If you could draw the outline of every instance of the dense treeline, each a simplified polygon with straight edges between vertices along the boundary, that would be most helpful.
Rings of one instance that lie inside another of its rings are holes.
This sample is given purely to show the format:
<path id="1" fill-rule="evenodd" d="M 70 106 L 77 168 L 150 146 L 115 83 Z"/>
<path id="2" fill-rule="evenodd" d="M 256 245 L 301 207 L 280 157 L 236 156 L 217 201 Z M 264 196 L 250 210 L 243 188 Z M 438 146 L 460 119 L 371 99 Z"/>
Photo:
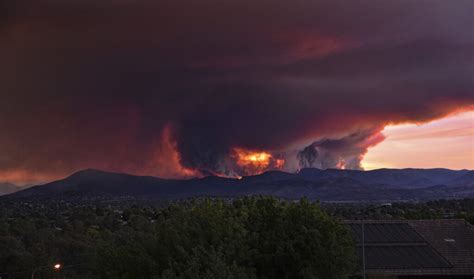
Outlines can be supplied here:
<path id="1" fill-rule="evenodd" d="M 453 219 L 463 219 L 474 225 L 474 199 L 465 198 L 457 200 L 452 199 L 448 200 L 444 199 L 417 203 L 409 202 L 396 202 L 391 204 L 391 206 L 386 206 L 381 208 L 376 204 L 324 204 L 323 207 L 331 215 L 346 219 L 374 219 L 378 220 L 397 219 Z"/>
<path id="2" fill-rule="evenodd" d="M 296 203 L 290 203 L 271 198 L 248 198 L 231 201 L 204 199 L 181 202 L 159 207 L 143 205 L 120 208 L 109 206 L 87 205 L 76 205 L 65 202 L 47 203 L 30 203 L 26 202 L 5 204 L 0 207 L 0 274 L 5 278 L 29 278 L 35 269 L 35 278 L 161 278 L 342 278 L 355 271 L 354 245 L 347 228 L 325 213 L 317 203 L 312 203 L 304 199 Z M 59 273 L 51 268 L 56 261 L 62 263 L 64 267 Z"/>

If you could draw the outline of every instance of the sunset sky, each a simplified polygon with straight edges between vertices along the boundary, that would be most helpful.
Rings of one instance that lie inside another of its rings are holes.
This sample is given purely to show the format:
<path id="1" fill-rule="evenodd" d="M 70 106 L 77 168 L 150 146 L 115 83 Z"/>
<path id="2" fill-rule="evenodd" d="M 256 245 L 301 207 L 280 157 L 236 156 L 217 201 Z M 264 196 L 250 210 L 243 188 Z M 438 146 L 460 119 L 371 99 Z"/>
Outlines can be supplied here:
<path id="1" fill-rule="evenodd" d="M 202 0 L 87 0 L 75 1 L 53 0 L 0 1 L 0 180 L 21 184 L 42 182 L 60 178 L 81 169 L 92 168 L 171 178 L 185 178 L 210 175 L 237 177 L 269 170 L 297 171 L 305 167 L 359 169 L 420 167 L 473 168 L 474 44 L 474 3 L 470 0 L 333 1 L 311 0 L 284 1 L 280 0 Z"/>
<path id="2" fill-rule="evenodd" d="M 474 169 L 474 111 L 469 111 L 424 124 L 413 124 L 391 125 L 384 128 L 383 133 L 386 138 L 383 142 L 374 147 L 370 148 L 361 165 L 366 169 L 389 168 L 429 168 Z"/>

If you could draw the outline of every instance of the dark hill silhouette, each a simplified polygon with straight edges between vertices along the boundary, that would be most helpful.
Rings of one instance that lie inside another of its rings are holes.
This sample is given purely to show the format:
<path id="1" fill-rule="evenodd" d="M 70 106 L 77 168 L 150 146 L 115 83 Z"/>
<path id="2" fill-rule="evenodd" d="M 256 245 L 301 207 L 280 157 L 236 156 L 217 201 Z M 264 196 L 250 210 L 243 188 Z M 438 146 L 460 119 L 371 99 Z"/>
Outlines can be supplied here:
<path id="1" fill-rule="evenodd" d="M 473 171 L 462 170 L 458 171 L 443 169 L 384 169 L 369 171 L 304 169 L 296 174 L 274 171 L 264 173 L 259 175 L 244 177 L 240 179 L 227 178 L 212 176 L 186 180 L 174 180 L 145 176 L 137 176 L 121 173 L 114 173 L 88 169 L 76 173 L 62 180 L 34 187 L 6 196 L 6 198 L 80 198 L 103 197 L 128 197 L 162 199 L 179 199 L 199 196 L 230 197 L 249 195 L 272 195 L 290 199 L 297 199 L 304 196 L 313 199 L 332 201 L 407 200 L 470 197 L 474 197 L 474 178 Z"/>
<path id="2" fill-rule="evenodd" d="M 448 183 L 449 185 L 458 186 L 470 186 L 474 187 L 474 171 L 469 171 L 464 174 L 452 180 Z"/>
<path id="3" fill-rule="evenodd" d="M 467 170 L 462 170 L 458 171 L 446 169 L 380 169 L 368 171 L 348 170 L 331 169 L 327 170 L 311 169 L 302 169 L 299 174 L 308 180 L 316 181 L 322 178 L 347 177 L 357 180 L 366 184 L 383 184 L 397 188 L 422 188 L 437 185 L 450 184 L 450 182 L 470 172 Z"/>

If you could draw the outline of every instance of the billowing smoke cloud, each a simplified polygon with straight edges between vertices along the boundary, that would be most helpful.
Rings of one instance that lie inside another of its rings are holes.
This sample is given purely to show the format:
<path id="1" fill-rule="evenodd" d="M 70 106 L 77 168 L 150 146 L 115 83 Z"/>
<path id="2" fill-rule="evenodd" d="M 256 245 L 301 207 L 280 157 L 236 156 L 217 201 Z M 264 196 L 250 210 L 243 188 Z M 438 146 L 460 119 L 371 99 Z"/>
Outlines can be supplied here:
<path id="1" fill-rule="evenodd" d="M 281 160 L 297 160 L 294 149 L 301 150 L 311 142 L 301 166 L 334 167 L 343 160 L 346 168 L 360 168 L 360 161 L 377 129 L 389 123 L 423 122 L 442 117 L 457 110 L 473 108 L 474 39 L 469 26 L 473 26 L 473 4 L 471 0 L 448 1 L 342 1 L 295 0 L 289 6 L 288 1 L 212 0 L 197 1 L 145 0 L 93 0 L 73 1 L 51 0 L 1 1 L 0 20 L 0 178 L 16 181 L 53 179 L 87 167 L 169 177 L 185 177 L 207 173 L 246 175 L 252 168 L 235 165 L 235 148 L 271 154 L 271 168 L 282 168 Z M 289 171 L 289 163 L 282 166 Z"/>
<path id="2" fill-rule="evenodd" d="M 299 167 L 302 168 L 322 168 L 322 162 L 318 162 L 318 156 L 319 154 L 317 145 L 313 144 L 311 144 L 305 148 L 297 154 L 297 158 L 299 162 Z"/>
<path id="3" fill-rule="evenodd" d="M 362 169 L 361 162 L 369 147 L 373 146 L 384 140 L 384 138 L 379 129 L 369 129 L 356 132 L 340 138 L 334 139 L 322 139 L 314 142 L 298 153 L 299 164 L 300 168 L 315 168 L 326 169 L 337 168 L 358 169 Z"/>

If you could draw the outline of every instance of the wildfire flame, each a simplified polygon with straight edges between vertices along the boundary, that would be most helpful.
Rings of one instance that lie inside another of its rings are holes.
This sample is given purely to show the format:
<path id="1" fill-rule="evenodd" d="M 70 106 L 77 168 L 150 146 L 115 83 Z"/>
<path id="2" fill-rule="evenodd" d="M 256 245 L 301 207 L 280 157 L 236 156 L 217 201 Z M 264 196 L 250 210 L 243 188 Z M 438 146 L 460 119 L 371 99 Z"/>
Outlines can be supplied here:
<path id="1" fill-rule="evenodd" d="M 252 166 L 266 168 L 269 166 L 272 155 L 266 152 L 255 152 L 249 151 L 239 148 L 235 148 L 234 151 L 236 155 L 236 163 L 240 166 Z"/>
<path id="2" fill-rule="evenodd" d="M 278 169 L 282 169 L 284 167 L 285 161 L 284 159 L 276 159 L 275 162 L 275 168 Z"/>
<path id="3" fill-rule="evenodd" d="M 344 159 L 340 158 L 340 159 L 336 166 L 337 169 L 342 169 L 342 170 L 346 169 L 346 163 Z"/>
<path id="4" fill-rule="evenodd" d="M 241 148 L 233 148 L 234 156 L 236 164 L 247 174 L 253 175 L 262 173 L 270 169 L 282 169 L 284 165 L 285 161 L 284 159 L 276 159 L 271 153 L 263 151 L 256 151 L 248 150 Z"/>

